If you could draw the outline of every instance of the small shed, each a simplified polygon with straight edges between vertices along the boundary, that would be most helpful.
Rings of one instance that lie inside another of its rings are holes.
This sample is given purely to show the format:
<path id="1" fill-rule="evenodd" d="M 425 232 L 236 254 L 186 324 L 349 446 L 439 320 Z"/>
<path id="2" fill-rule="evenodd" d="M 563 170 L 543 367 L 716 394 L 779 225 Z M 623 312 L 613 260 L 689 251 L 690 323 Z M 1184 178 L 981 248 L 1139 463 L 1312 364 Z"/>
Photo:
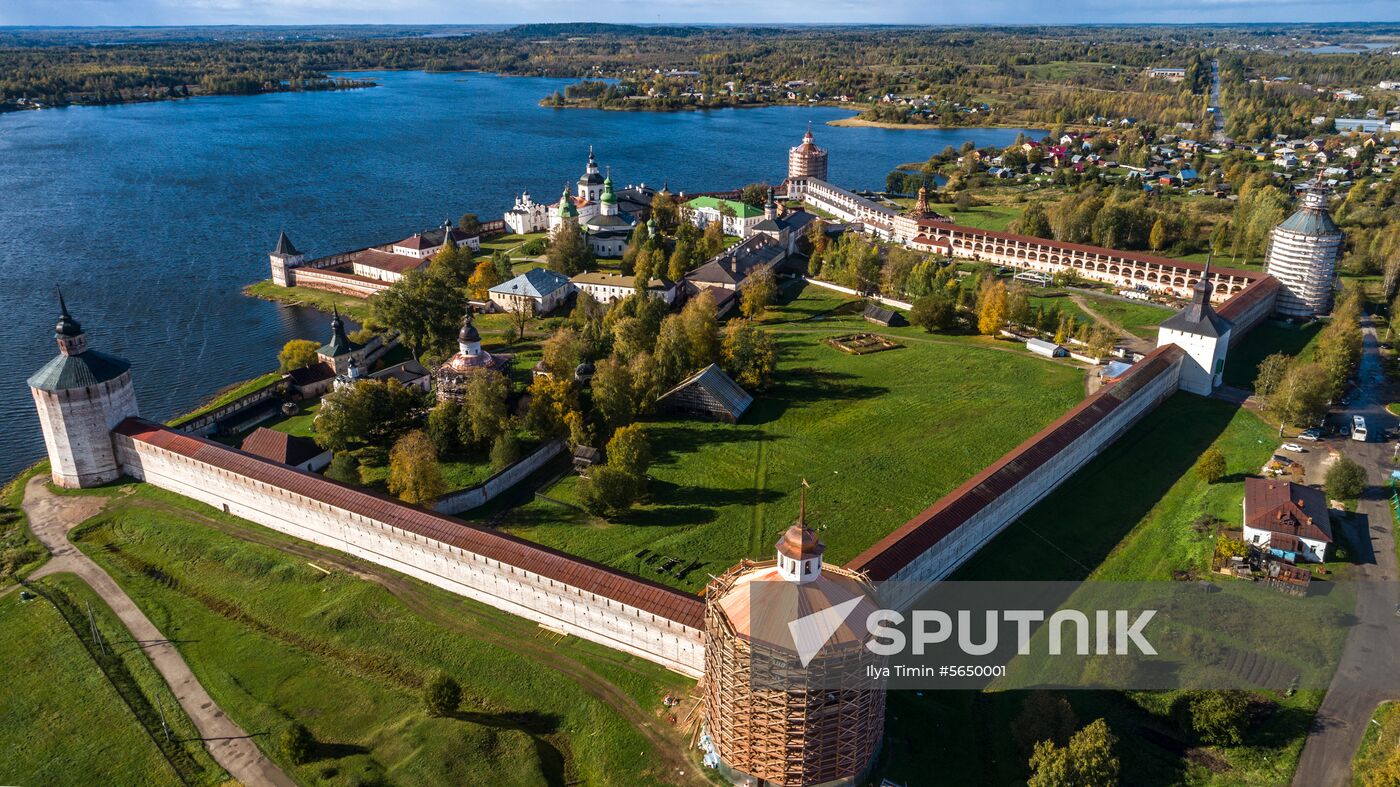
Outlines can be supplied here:
<path id="1" fill-rule="evenodd" d="M 575 471 L 582 475 L 586 475 L 588 469 L 600 463 L 602 459 L 602 454 L 599 449 L 584 445 L 579 445 L 574 450 L 572 456 L 572 461 Z"/>
<path id="2" fill-rule="evenodd" d="M 908 323 L 899 312 L 881 306 L 877 303 L 871 302 L 865 308 L 863 316 L 866 321 L 886 327 L 899 327 Z"/>
<path id="3" fill-rule="evenodd" d="M 657 401 L 657 406 L 663 412 L 702 417 L 736 424 L 753 402 L 753 397 L 745 391 L 716 364 L 712 364 L 693 374 L 665 393 Z"/>
<path id="4" fill-rule="evenodd" d="M 1068 351 L 1064 347 L 1053 342 L 1043 340 L 1035 338 L 1027 339 L 1025 343 L 1026 348 L 1035 354 L 1050 358 L 1061 357 L 1068 355 Z"/>

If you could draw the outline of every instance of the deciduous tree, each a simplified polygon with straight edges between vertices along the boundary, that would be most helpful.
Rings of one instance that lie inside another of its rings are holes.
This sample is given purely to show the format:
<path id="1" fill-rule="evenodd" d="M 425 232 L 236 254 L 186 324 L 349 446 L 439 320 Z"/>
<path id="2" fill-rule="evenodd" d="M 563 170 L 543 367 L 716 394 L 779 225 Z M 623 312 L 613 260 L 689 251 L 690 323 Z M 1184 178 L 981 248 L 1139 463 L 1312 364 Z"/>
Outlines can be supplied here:
<path id="1" fill-rule="evenodd" d="M 776 348 L 770 335 L 746 320 L 733 320 L 726 329 L 721 351 L 724 368 L 740 385 L 751 390 L 763 390 L 770 384 L 776 368 Z"/>
<path id="2" fill-rule="evenodd" d="M 556 229 L 546 253 L 548 268 L 565 276 L 573 276 L 591 267 L 593 260 L 593 255 L 577 222 L 571 219 L 567 219 Z"/>
<path id="3" fill-rule="evenodd" d="M 461 703 L 462 691 L 459 683 L 453 678 L 442 671 L 438 671 L 424 684 L 423 695 L 424 706 L 429 715 L 438 717 L 449 716 L 457 711 Z"/>
<path id="4" fill-rule="evenodd" d="M 317 351 L 320 345 L 316 341 L 301 339 L 294 339 L 287 342 L 278 355 L 279 367 L 282 372 L 288 372 L 314 365 L 318 360 Z"/>
<path id="5" fill-rule="evenodd" d="M 1196 473 L 1199 479 L 1208 484 L 1212 484 L 1224 477 L 1227 471 L 1226 459 L 1223 453 L 1215 447 L 1211 447 L 1204 452 L 1199 459 L 1196 466 Z"/>
<path id="6" fill-rule="evenodd" d="M 446 483 L 442 475 L 436 452 L 429 437 L 422 430 L 412 430 L 396 442 L 390 454 L 389 471 L 386 488 L 405 502 L 416 504 L 434 500 L 446 491 Z"/>
<path id="7" fill-rule="evenodd" d="M 984 335 L 996 335 L 1006 324 L 1008 309 L 1006 287 L 1001 281 L 995 281 L 985 286 L 978 304 L 978 331 Z"/>
<path id="8" fill-rule="evenodd" d="M 490 260 L 482 260 L 477 263 L 474 271 L 467 282 L 467 287 L 472 298 L 478 300 L 484 300 L 489 297 L 489 289 L 505 280 L 500 277 L 497 266 Z"/>
<path id="9" fill-rule="evenodd" d="M 1358 497 L 1364 491 L 1367 480 L 1365 469 L 1358 463 L 1346 456 L 1340 456 L 1327 470 L 1325 476 L 1325 487 L 1329 497 L 1336 500 L 1352 500 Z"/>
<path id="10" fill-rule="evenodd" d="M 739 288 L 740 304 L 740 311 L 745 317 L 754 318 L 762 315 L 771 303 L 776 295 L 777 289 L 776 280 L 770 269 L 765 268 L 755 272 L 744 279 Z"/>
<path id="11" fill-rule="evenodd" d="M 915 300 L 910 311 L 910 321 L 913 325 L 923 328 L 928 332 L 952 330 L 957 325 L 957 311 L 952 299 L 941 293 L 923 296 Z"/>

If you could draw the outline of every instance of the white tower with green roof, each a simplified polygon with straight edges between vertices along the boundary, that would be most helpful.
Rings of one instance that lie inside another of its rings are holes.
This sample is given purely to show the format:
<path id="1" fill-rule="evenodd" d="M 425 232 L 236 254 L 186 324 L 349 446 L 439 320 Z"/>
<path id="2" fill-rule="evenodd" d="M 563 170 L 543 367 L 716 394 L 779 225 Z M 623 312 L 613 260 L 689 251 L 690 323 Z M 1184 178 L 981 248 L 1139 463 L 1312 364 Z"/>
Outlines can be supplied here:
<path id="1" fill-rule="evenodd" d="M 128 362 L 121 358 L 90 349 L 85 332 L 69 312 L 60 293 L 60 317 L 54 329 L 60 353 L 31 376 L 28 381 L 38 414 L 51 467 L 53 483 L 66 488 L 91 487 L 116 480 L 122 473 L 111 436 L 112 429 L 125 419 L 139 415 Z"/>

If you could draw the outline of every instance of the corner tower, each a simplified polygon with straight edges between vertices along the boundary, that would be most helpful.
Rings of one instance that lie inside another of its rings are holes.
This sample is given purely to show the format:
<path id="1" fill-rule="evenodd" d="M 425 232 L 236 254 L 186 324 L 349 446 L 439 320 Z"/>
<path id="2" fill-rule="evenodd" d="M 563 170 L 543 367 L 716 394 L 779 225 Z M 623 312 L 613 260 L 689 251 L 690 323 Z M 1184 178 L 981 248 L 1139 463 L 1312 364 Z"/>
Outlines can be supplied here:
<path id="1" fill-rule="evenodd" d="M 1343 233 L 1331 218 L 1327 208 L 1327 189 L 1318 178 L 1303 194 L 1299 209 L 1271 231 L 1265 271 L 1281 283 L 1275 310 L 1282 316 L 1305 318 L 1329 313 L 1332 308 L 1335 272 L 1343 241 Z"/>
<path id="2" fill-rule="evenodd" d="M 89 349 L 86 335 L 79 323 L 71 316 L 60 292 L 60 316 L 54 330 L 60 354 L 27 379 L 38 413 L 55 485 L 71 488 L 96 486 L 119 478 L 121 473 L 110 431 L 124 419 L 139 415 L 127 360 Z"/>
<path id="3" fill-rule="evenodd" d="M 1160 325 L 1157 347 L 1173 343 L 1185 350 L 1188 356 L 1182 367 L 1179 384 L 1179 389 L 1207 397 L 1222 383 L 1223 367 L 1230 340 L 1232 324 L 1214 310 L 1210 303 L 1213 286 L 1210 282 L 1210 261 L 1208 260 L 1200 278 L 1194 287 L 1191 302 L 1181 311 L 1169 318 Z"/>
<path id="4" fill-rule="evenodd" d="M 809 125 L 801 144 L 790 149 L 788 163 L 788 178 L 811 178 L 824 181 L 828 180 L 828 153 L 823 149 L 815 145 L 813 134 Z"/>
<path id="5" fill-rule="evenodd" d="M 281 231 L 277 243 L 273 251 L 269 253 L 272 281 L 278 286 L 289 287 L 294 285 L 294 269 L 304 263 L 305 257 L 291 242 L 286 233 Z"/>
<path id="6" fill-rule="evenodd" d="M 885 699 L 884 683 L 869 679 L 868 668 L 884 666 L 884 659 L 865 647 L 871 635 L 865 623 L 878 606 L 875 589 L 863 575 L 822 562 L 823 544 L 805 520 L 805 498 L 800 504 L 798 519 L 775 544 L 776 559 L 762 562 L 745 561 L 711 582 L 706 592 L 705 670 L 702 684 L 705 764 L 718 769 L 730 783 L 782 787 L 858 784 L 865 775 L 882 741 Z"/>

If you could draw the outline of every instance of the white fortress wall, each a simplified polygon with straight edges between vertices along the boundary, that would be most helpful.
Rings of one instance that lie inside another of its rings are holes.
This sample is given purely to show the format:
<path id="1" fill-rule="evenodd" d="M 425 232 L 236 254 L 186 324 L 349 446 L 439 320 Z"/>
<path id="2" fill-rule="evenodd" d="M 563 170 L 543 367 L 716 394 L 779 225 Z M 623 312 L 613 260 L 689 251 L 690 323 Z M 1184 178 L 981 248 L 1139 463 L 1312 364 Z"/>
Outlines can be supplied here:
<path id="1" fill-rule="evenodd" d="M 159 447 L 117 432 L 114 437 L 121 466 L 129 475 L 286 534 L 370 561 L 553 629 L 644 658 L 689 676 L 698 677 L 703 669 L 703 638 L 700 630 L 598 594 L 420 535 Z"/>
<path id="2" fill-rule="evenodd" d="M 914 601 L 915 583 L 930 583 L 944 579 L 1003 530 L 1058 487 L 1177 390 L 1184 351 L 1169 344 L 1151 354 L 1132 375 L 1102 390 L 926 511 L 847 565 L 848 569 L 867 572 L 873 581 L 896 580 L 909 584 L 886 586 L 905 590 L 904 594 L 891 597 L 889 588 L 882 593 L 882 602 L 897 609 Z"/>
<path id="3" fill-rule="evenodd" d="M 433 509 L 440 513 L 454 515 L 484 505 L 533 473 L 564 451 L 565 445 L 560 441 L 555 440 L 547 443 L 528 456 L 495 474 L 479 485 L 444 496 L 437 501 Z"/>

